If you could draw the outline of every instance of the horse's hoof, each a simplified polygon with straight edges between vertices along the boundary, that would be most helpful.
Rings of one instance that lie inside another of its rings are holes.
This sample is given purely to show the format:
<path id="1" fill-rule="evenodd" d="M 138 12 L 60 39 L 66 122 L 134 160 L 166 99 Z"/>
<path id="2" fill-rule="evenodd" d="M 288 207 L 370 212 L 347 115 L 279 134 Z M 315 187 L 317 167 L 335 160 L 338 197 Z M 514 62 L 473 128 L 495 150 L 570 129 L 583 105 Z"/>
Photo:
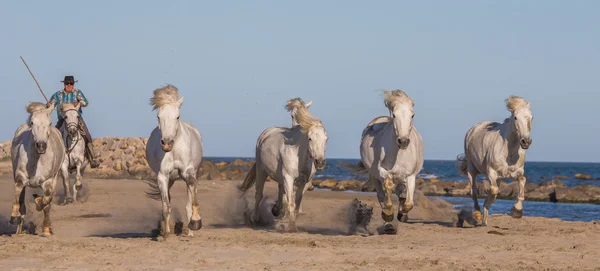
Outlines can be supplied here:
<path id="1" fill-rule="evenodd" d="M 385 234 L 392 235 L 397 233 L 397 231 L 395 227 L 392 223 L 387 223 L 384 225 L 383 232 Z"/>
<path id="2" fill-rule="evenodd" d="M 38 211 L 42 211 L 43 209 L 42 203 L 43 199 L 42 197 L 36 197 L 34 201 L 36 206 L 36 210 Z"/>
<path id="3" fill-rule="evenodd" d="M 282 212 L 283 207 L 278 207 L 278 206 L 276 203 L 274 206 L 273 204 L 272 210 L 271 210 L 274 217 L 280 217 Z"/>
<path id="4" fill-rule="evenodd" d="M 21 216 L 11 216 L 10 223 L 10 224 L 14 225 L 18 225 L 22 223 L 22 219 Z"/>
<path id="5" fill-rule="evenodd" d="M 399 222 L 406 223 L 408 220 L 408 215 L 406 214 L 402 214 L 404 213 L 399 212 L 397 217 Z"/>
<path id="6" fill-rule="evenodd" d="M 517 219 L 522 218 L 523 214 L 523 209 L 519 210 L 514 207 L 511 210 L 510 214 L 512 217 Z"/>
<path id="7" fill-rule="evenodd" d="M 382 219 L 386 222 L 392 222 L 393 220 L 393 214 L 387 215 L 382 211 L 381 213 Z"/>
<path id="8" fill-rule="evenodd" d="M 167 225 L 164 220 L 161 220 L 160 225 L 159 223 L 160 229 L 159 228 L 160 236 L 164 238 L 165 239 L 167 238 L 169 234 L 169 230 L 167 229 Z"/>
<path id="9" fill-rule="evenodd" d="M 199 230 L 202 226 L 202 220 L 200 219 L 198 220 L 191 220 L 188 225 L 188 228 L 193 231 L 195 231 Z"/>
<path id="10" fill-rule="evenodd" d="M 286 232 L 290 233 L 294 233 L 298 232 L 298 229 L 296 225 L 294 224 L 296 223 L 291 223 L 293 224 L 289 224 L 286 230 Z"/>
<path id="11" fill-rule="evenodd" d="M 42 236 L 45 237 L 49 237 L 53 235 L 53 233 L 50 227 L 44 227 L 43 229 Z"/>
<path id="12" fill-rule="evenodd" d="M 65 203 L 68 204 L 72 204 L 74 201 L 74 199 L 70 197 L 68 198 L 66 198 Z"/>
<path id="13" fill-rule="evenodd" d="M 80 190 L 82 189 L 83 185 L 81 184 L 78 185 L 77 186 L 76 184 L 75 189 L 79 191 Z"/>
<path id="14" fill-rule="evenodd" d="M 482 219 L 482 213 L 479 211 L 474 211 L 472 215 L 473 219 L 478 220 L 476 221 L 481 221 Z"/>

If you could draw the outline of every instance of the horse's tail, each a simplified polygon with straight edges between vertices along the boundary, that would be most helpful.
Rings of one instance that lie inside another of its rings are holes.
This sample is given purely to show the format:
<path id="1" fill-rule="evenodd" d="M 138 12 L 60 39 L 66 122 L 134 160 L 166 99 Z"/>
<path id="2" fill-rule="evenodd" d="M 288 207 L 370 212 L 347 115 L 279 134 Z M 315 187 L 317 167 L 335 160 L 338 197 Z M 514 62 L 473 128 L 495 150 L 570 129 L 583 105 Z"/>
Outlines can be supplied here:
<path id="1" fill-rule="evenodd" d="M 157 179 L 152 179 L 150 180 L 142 180 L 147 184 L 148 184 L 150 188 L 148 192 L 147 190 L 145 193 L 147 197 L 156 200 L 162 200 L 162 195 L 159 188 L 158 181 Z M 173 185 L 175 180 L 169 180 L 168 188 L 170 191 L 170 189 Z"/>
<path id="2" fill-rule="evenodd" d="M 357 164 L 353 164 L 345 162 L 342 162 L 337 165 L 338 167 L 347 171 L 351 173 L 359 174 L 360 175 L 367 174 L 368 172 L 368 170 L 361 160 Z"/>
<path id="3" fill-rule="evenodd" d="M 461 154 L 459 155 L 458 155 L 455 161 L 455 167 L 458 172 L 463 176 L 467 174 L 467 160 L 465 154 Z"/>
<path id="4" fill-rule="evenodd" d="M 250 169 L 245 178 L 242 184 L 238 185 L 237 189 L 241 192 L 241 196 L 243 196 L 248 189 L 249 189 L 255 184 L 256 180 L 256 162 L 255 162 Z"/>

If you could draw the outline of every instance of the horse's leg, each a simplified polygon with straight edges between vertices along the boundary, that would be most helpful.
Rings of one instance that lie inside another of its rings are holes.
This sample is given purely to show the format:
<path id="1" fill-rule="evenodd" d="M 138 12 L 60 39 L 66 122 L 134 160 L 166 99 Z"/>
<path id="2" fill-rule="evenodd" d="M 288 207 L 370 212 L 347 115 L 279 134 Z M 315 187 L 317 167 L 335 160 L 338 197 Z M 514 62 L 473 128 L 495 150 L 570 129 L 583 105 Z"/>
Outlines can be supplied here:
<path id="1" fill-rule="evenodd" d="M 260 204 L 263 198 L 263 194 L 264 186 L 266 181 L 267 175 L 265 171 L 259 167 L 257 167 L 256 177 L 255 184 L 255 202 L 254 209 L 251 216 L 250 221 L 251 225 L 256 225 L 259 221 L 259 212 Z"/>
<path id="2" fill-rule="evenodd" d="M 20 234 L 22 232 L 22 228 L 26 212 L 26 206 L 24 196 L 25 198 L 25 193 L 26 189 L 23 184 L 23 179 L 22 175 L 17 175 L 15 183 L 15 191 L 12 212 L 10 222 L 12 225 L 17 224 L 17 229 L 16 234 Z"/>
<path id="3" fill-rule="evenodd" d="M 497 181 L 497 174 L 494 170 L 489 170 L 488 176 L 491 186 L 486 199 L 484 202 L 484 206 L 483 225 L 487 227 L 487 222 L 489 211 L 491 207 L 492 203 L 494 203 L 499 190 L 497 184 L 496 179 Z"/>
<path id="4" fill-rule="evenodd" d="M 383 182 L 380 180 L 375 180 L 378 197 L 379 202 L 382 209 L 382 213 L 381 214 L 384 221 L 383 229 L 385 234 L 396 234 L 396 227 L 392 224 L 393 218 L 393 205 L 392 196 L 394 189 L 394 184 L 391 178 L 389 176 L 384 178 Z"/>
<path id="5" fill-rule="evenodd" d="M 283 180 L 286 197 L 287 208 L 286 213 L 284 217 L 287 216 L 288 222 L 288 232 L 297 232 L 296 221 L 296 214 L 295 209 L 296 207 L 294 185 L 294 178 L 284 173 L 284 177 Z"/>
<path id="6" fill-rule="evenodd" d="M 160 234 L 164 237 L 162 238 L 167 238 L 170 233 L 170 221 L 171 211 L 169 191 L 169 177 L 161 172 L 159 172 L 157 176 L 157 181 L 160 193 L 161 193 L 162 207 L 162 211 L 161 232 Z"/>
<path id="7" fill-rule="evenodd" d="M 516 202 L 511 210 L 511 216 L 514 218 L 521 218 L 523 214 L 523 208 L 522 204 L 525 198 L 524 196 L 525 190 L 526 177 L 521 175 L 517 179 L 519 183 L 519 192 L 518 197 Z"/>
<path id="8" fill-rule="evenodd" d="M 73 201 L 76 201 L 77 199 L 77 195 L 78 191 L 80 191 L 82 187 L 82 181 L 81 183 L 82 178 L 81 174 L 83 161 L 78 161 L 76 165 L 76 181 L 74 185 L 73 186 Z"/>
<path id="9" fill-rule="evenodd" d="M 43 191 L 43 196 L 35 198 L 36 209 L 39 211 L 43 211 L 44 215 L 43 224 L 43 230 L 42 235 L 47 237 L 53 234 L 51 227 L 51 223 L 50 214 L 51 204 L 53 197 L 57 179 L 58 176 L 54 176 L 54 177 L 50 179 L 45 181 L 42 185 Z"/>
<path id="10" fill-rule="evenodd" d="M 402 183 L 398 183 L 396 187 L 395 192 L 398 198 L 399 202 L 398 216 L 397 217 L 398 221 L 404 222 L 406 222 L 401 220 L 403 220 L 402 207 L 405 204 L 406 200 L 406 196 L 405 194 L 403 195 L 406 189 L 406 185 Z"/>
<path id="11" fill-rule="evenodd" d="M 197 171 L 192 168 L 187 170 L 186 178 L 188 197 L 188 202 L 186 207 L 188 219 L 189 220 L 188 227 L 191 230 L 188 233 L 189 236 L 193 236 L 192 231 L 198 231 L 202 226 L 202 221 L 201 217 L 199 213 L 199 205 L 197 201 L 197 180 L 195 174 Z"/>
<path id="12" fill-rule="evenodd" d="M 478 175 L 476 171 L 471 168 L 471 166 L 470 165 L 467 171 L 467 175 L 469 180 L 469 185 L 471 188 L 471 194 L 474 206 L 473 218 L 479 221 L 482 219 L 481 209 L 480 208 L 477 197 L 478 197 L 478 190 L 476 180 L 477 175 Z"/>
<path id="13" fill-rule="evenodd" d="M 301 189 L 297 190 L 302 192 L 301 193 L 297 193 L 296 198 L 296 202 L 297 208 L 296 208 L 299 214 L 303 213 L 303 207 L 302 209 L 303 201 L 303 196 L 309 189 L 312 185 L 312 180 L 316 171 L 315 167 L 311 164 L 310 166 L 311 170 L 310 174 L 306 180 L 306 181 L 302 183 L 305 184 L 299 188 L 303 188 Z"/>
<path id="14" fill-rule="evenodd" d="M 271 210 L 274 217 L 279 218 L 281 217 L 283 209 L 283 196 L 285 191 L 284 184 L 283 180 L 278 180 L 278 195 L 276 203 L 273 205 L 272 210 Z"/>
<path id="15" fill-rule="evenodd" d="M 70 161 L 69 157 L 66 157 L 65 160 L 61 166 L 61 169 L 60 169 L 63 182 L 64 192 L 65 196 L 64 201 L 65 204 L 69 204 L 73 202 L 74 201 L 73 196 L 70 185 L 70 176 L 68 168 Z"/>
<path id="16" fill-rule="evenodd" d="M 404 201 L 400 201 L 401 212 L 400 210 L 398 213 L 398 220 L 402 222 L 407 222 L 408 218 L 408 213 L 414 206 L 414 194 L 416 183 L 416 175 L 411 175 L 406 178 L 407 190 L 406 194 L 406 198 Z"/>

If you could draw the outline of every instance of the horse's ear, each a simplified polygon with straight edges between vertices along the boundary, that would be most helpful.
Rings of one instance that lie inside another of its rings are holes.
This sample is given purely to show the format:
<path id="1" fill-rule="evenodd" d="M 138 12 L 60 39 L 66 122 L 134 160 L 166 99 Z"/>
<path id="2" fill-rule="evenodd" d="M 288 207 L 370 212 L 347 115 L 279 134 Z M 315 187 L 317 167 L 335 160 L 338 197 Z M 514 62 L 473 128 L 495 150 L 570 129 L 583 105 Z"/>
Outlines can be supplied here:
<path id="1" fill-rule="evenodd" d="M 46 109 L 46 112 L 49 116 L 51 114 L 54 108 L 53 103 L 52 106 L 51 106 Z"/>
<path id="2" fill-rule="evenodd" d="M 178 107 L 182 107 L 180 106 L 182 105 L 184 101 L 184 97 L 182 96 L 178 101 Z"/>
<path id="3" fill-rule="evenodd" d="M 79 110 L 81 106 L 80 104 L 77 104 L 75 108 L 76 111 L 80 111 Z"/>
<path id="4" fill-rule="evenodd" d="M 309 102 L 305 104 L 305 107 L 308 109 L 312 104 L 312 100 L 310 101 Z"/>

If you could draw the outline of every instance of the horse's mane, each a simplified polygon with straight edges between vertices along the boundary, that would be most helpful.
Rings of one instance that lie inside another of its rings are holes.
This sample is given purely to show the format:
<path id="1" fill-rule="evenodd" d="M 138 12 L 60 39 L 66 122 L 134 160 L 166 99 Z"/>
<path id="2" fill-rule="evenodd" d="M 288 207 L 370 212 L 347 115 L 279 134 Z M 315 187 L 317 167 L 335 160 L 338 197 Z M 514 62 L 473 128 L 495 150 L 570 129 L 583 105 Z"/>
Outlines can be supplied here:
<path id="1" fill-rule="evenodd" d="M 153 111 L 163 106 L 164 105 L 175 102 L 178 100 L 178 89 L 174 86 L 168 83 L 165 87 L 159 88 L 155 90 L 154 91 L 154 96 L 150 99 L 150 103 L 153 107 Z"/>
<path id="2" fill-rule="evenodd" d="M 286 106 L 287 111 L 291 112 L 295 111 L 294 115 L 297 122 L 303 129 L 308 130 L 313 127 L 323 126 L 321 121 L 310 113 L 306 107 L 302 99 L 298 98 L 293 99 L 289 100 Z"/>
<path id="3" fill-rule="evenodd" d="M 71 103 L 62 103 L 60 109 L 62 111 L 75 110 L 76 107 Z"/>
<path id="4" fill-rule="evenodd" d="M 30 102 L 26 108 L 26 111 L 30 114 L 44 110 L 48 109 L 46 108 L 48 107 L 44 104 L 39 102 Z"/>
<path id="5" fill-rule="evenodd" d="M 406 93 L 401 90 L 397 89 L 399 90 L 389 91 L 384 91 L 385 98 L 384 99 L 385 104 L 389 109 L 393 109 L 397 104 L 410 103 L 412 107 L 413 105 L 414 107 L 414 102 L 413 101 Z"/>
<path id="6" fill-rule="evenodd" d="M 511 96 L 505 100 L 507 109 L 508 110 L 513 113 L 516 109 L 531 106 L 529 105 L 531 104 L 521 97 L 512 95 L 514 96 Z"/>

